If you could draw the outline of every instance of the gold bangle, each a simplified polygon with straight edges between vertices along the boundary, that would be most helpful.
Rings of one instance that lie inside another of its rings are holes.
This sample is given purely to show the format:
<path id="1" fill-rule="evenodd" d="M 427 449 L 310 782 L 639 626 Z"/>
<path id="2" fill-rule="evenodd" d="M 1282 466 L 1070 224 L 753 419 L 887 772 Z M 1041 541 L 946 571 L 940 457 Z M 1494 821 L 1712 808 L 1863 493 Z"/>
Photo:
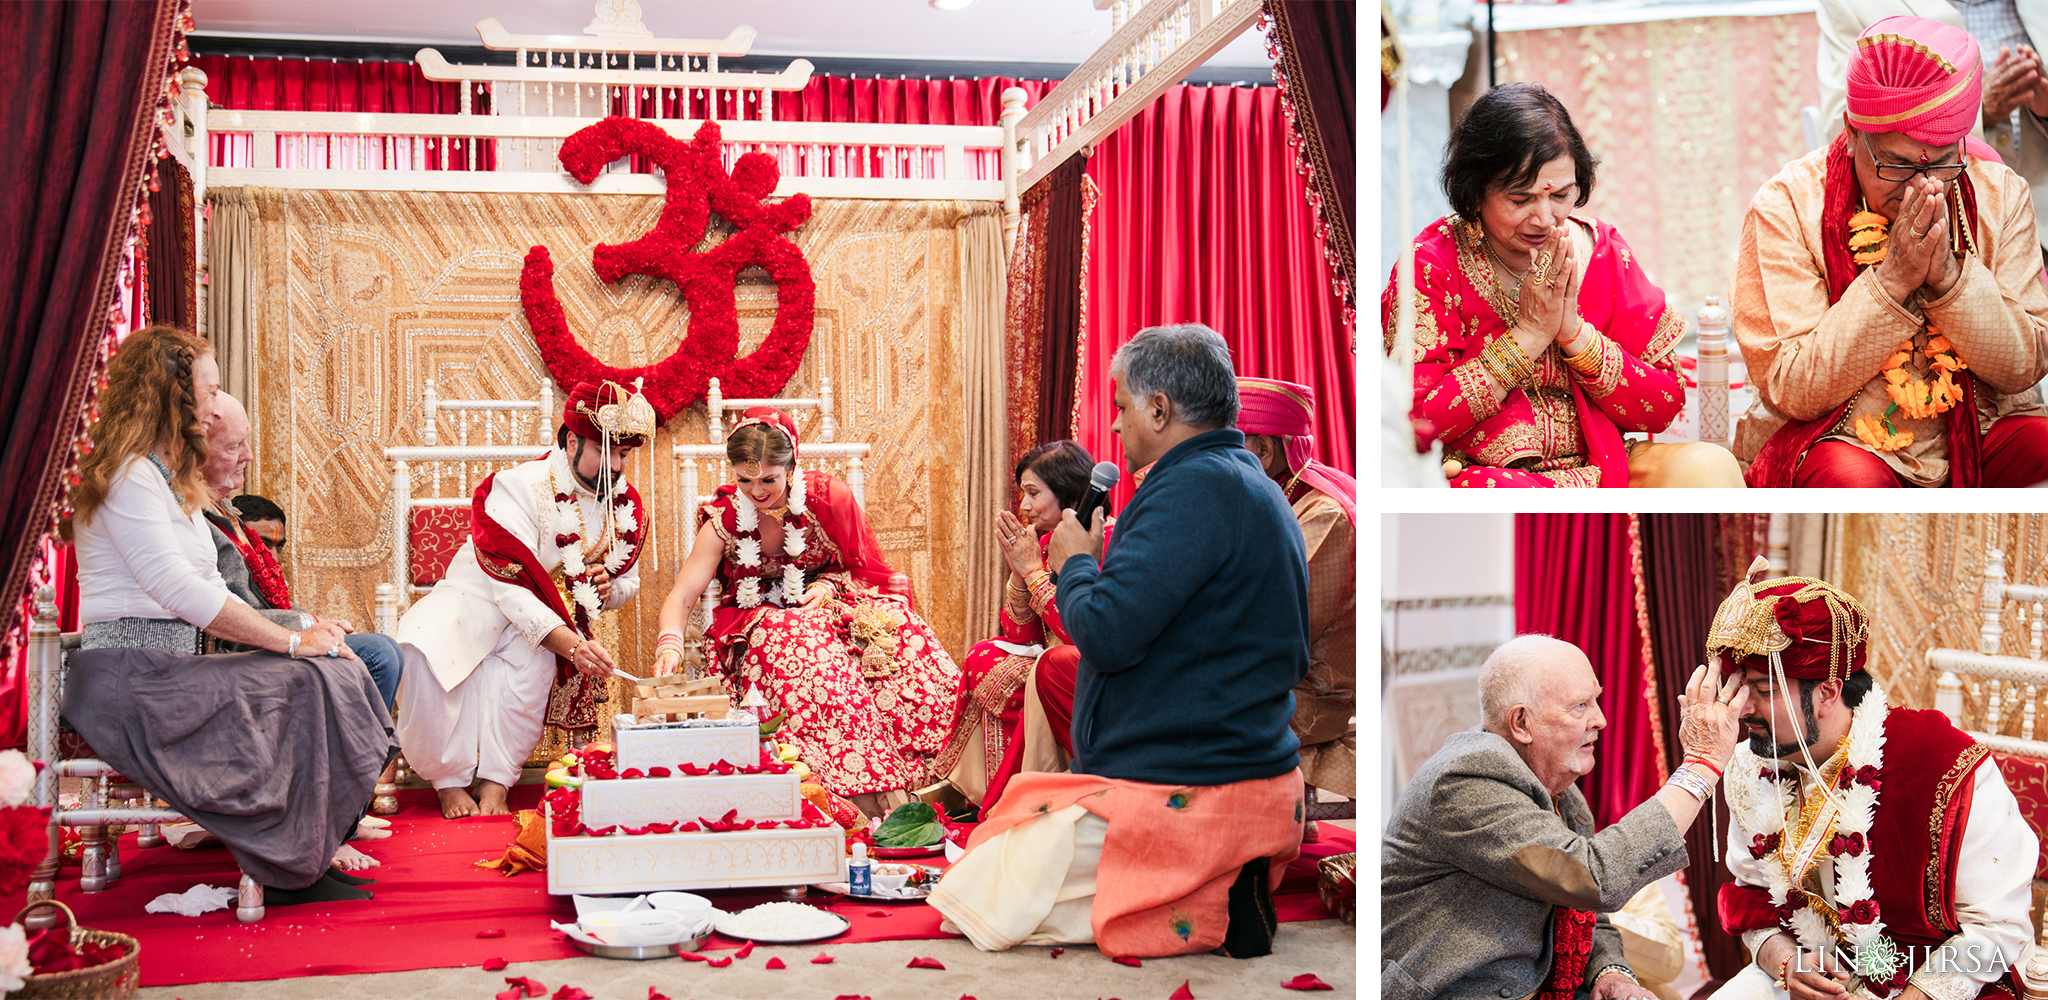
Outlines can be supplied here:
<path id="1" fill-rule="evenodd" d="M 1515 340 L 1511 333 L 1505 333 L 1488 342 L 1480 352 L 1479 359 L 1483 367 L 1503 388 L 1512 389 L 1533 380 L 1536 374 L 1534 364 Z"/>
<path id="2" fill-rule="evenodd" d="M 1575 355 L 1566 355 L 1564 359 L 1568 367 L 1582 377 L 1589 379 L 1597 379 L 1605 368 L 1605 352 L 1597 341 Z"/>

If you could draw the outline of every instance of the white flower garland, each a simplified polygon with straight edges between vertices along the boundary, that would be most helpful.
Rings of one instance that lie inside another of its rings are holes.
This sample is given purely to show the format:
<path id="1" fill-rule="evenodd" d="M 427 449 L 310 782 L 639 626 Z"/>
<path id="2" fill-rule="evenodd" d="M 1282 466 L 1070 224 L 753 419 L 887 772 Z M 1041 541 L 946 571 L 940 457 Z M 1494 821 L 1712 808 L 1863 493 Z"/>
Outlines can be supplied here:
<path id="1" fill-rule="evenodd" d="M 585 527 L 580 505 L 574 497 L 579 484 L 565 454 L 557 448 L 550 456 L 550 477 L 554 495 L 551 518 L 545 528 L 544 545 L 554 545 L 556 558 L 570 598 L 581 621 L 577 623 L 587 634 L 589 621 L 603 610 L 596 586 L 589 579 L 591 568 L 584 562 L 584 553 L 589 549 L 582 538 Z M 612 497 L 598 499 L 606 508 L 613 540 L 601 563 L 608 574 L 616 575 L 628 564 L 637 547 L 623 536 L 638 529 L 638 518 L 632 502 L 623 492 Z"/>
<path id="2" fill-rule="evenodd" d="M 758 572 L 741 579 L 735 589 L 735 603 L 742 609 L 751 609 L 760 606 L 764 600 L 775 601 L 787 606 L 800 599 L 804 589 L 804 572 L 797 562 L 807 548 L 806 527 L 797 519 L 807 515 L 803 472 L 792 466 L 789 471 L 786 512 L 782 515 L 783 549 L 789 560 L 783 568 L 780 581 L 763 591 Z M 735 490 L 733 501 L 735 516 L 735 559 L 742 567 L 757 570 L 762 566 L 762 545 L 759 535 L 760 522 L 756 506 L 743 492 Z"/>
<path id="3" fill-rule="evenodd" d="M 1801 847 L 1788 841 L 1787 818 L 1799 807 L 1791 792 L 1797 782 L 1767 781 L 1761 775 L 1766 766 L 1776 772 L 1780 762 L 1763 760 L 1740 743 L 1724 781 L 1732 814 L 1744 832 L 1765 836 L 1779 834 L 1778 850 L 1759 859 L 1772 905 L 1784 907 L 1792 890 L 1782 858 Z M 1842 806 L 1834 828 L 1841 834 L 1860 834 L 1864 845 L 1861 853 L 1834 857 L 1834 901 L 1838 912 L 1846 913 L 1852 905 L 1873 899 L 1870 873 L 1875 845 L 1869 839 L 1879 792 L 1860 782 L 1834 792 Z M 1874 684 L 1853 713 L 1844 773 L 1882 767 L 1887 699 L 1882 688 Z M 1809 902 L 1795 910 L 1784 924 L 1805 951 L 1824 955 L 1832 952 L 1826 920 Z M 1861 959 L 1882 934 L 1885 926 L 1881 918 L 1865 925 L 1842 920 L 1838 932 L 1840 940 Z M 1857 976 L 1847 985 L 1852 994 L 1864 989 L 1863 977 Z"/>

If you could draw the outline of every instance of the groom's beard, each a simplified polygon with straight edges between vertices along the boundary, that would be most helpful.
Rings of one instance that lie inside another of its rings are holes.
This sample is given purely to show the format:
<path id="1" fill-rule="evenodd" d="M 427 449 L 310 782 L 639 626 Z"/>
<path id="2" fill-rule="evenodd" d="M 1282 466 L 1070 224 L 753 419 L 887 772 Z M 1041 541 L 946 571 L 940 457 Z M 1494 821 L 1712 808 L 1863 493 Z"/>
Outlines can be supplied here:
<path id="1" fill-rule="evenodd" d="M 1751 717 L 1743 720 L 1745 725 L 1755 724 L 1765 727 L 1764 732 L 1750 736 L 1749 741 L 1751 752 L 1761 758 L 1783 760 L 1792 759 L 1818 742 L 1818 723 L 1812 706 L 1811 691 L 1802 692 L 1801 702 L 1803 731 L 1805 735 L 1804 742 L 1772 743 L 1773 734 L 1770 730 L 1769 720 L 1759 717 Z"/>
<path id="2" fill-rule="evenodd" d="M 578 437 L 576 454 L 572 462 L 572 474 L 580 484 L 602 497 L 608 496 L 616 484 L 619 474 L 615 473 L 606 465 L 601 464 L 595 476 L 586 477 L 579 471 L 588 440 Z"/>

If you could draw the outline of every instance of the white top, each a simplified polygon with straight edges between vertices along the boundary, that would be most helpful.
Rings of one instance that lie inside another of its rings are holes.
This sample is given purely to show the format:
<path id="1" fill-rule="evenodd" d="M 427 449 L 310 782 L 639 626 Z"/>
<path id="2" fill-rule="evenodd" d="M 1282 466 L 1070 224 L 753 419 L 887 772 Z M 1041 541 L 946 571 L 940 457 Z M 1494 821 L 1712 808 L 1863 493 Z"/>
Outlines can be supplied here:
<path id="1" fill-rule="evenodd" d="M 2023 968 L 2031 953 L 2032 928 L 2030 915 L 2032 874 L 2038 859 L 2038 843 L 1994 759 L 1985 759 L 1975 771 L 1972 798 L 1957 859 L 1953 900 L 1960 931 L 1946 942 L 1952 961 L 1943 969 L 1939 951 L 1932 962 L 1916 950 L 1911 960 L 1921 963 L 1910 981 L 1934 1000 L 1968 1000 L 2001 974 L 2006 963 Z M 1751 836 L 1731 821 L 1724 856 L 1737 883 L 1764 888 L 1763 863 L 1750 854 Z M 1825 856 L 1816 864 L 1823 897 L 1836 906 L 1834 860 Z M 1797 796 L 1803 799 L 1818 777 L 1802 764 L 1795 764 L 1799 777 Z M 1764 928 L 1741 936 L 1752 952 L 1775 931 Z M 1883 867 L 1883 859 L 1873 859 L 1873 870 Z M 1887 744 L 1886 751 L 1911 751 Z"/>
<path id="2" fill-rule="evenodd" d="M 540 598 L 517 583 L 492 577 L 478 562 L 473 541 L 466 541 L 452 558 L 444 578 L 405 612 L 393 636 L 400 642 L 413 644 L 423 653 L 444 690 L 453 691 L 497 645 L 506 628 L 518 633 L 529 651 L 538 651 L 549 633 L 565 623 Z M 524 541 L 550 574 L 560 566 L 561 557 L 542 521 L 553 509 L 555 472 L 559 466 L 581 513 L 584 538 L 600 538 L 607 504 L 569 475 L 566 457 L 558 447 L 547 456 L 497 473 L 485 502 L 485 513 L 511 534 Z M 618 609 L 638 594 L 638 562 L 615 579 L 604 609 Z M 636 512 L 645 538 L 647 513 Z"/>
<path id="3" fill-rule="evenodd" d="M 124 463 L 112 477 L 105 500 L 89 520 L 73 525 L 81 602 L 80 623 L 93 624 L 124 618 L 181 619 L 201 629 L 212 623 L 232 596 L 218 570 L 216 549 L 202 514 L 186 514 L 179 506 L 163 474 L 147 458 L 135 457 Z"/>

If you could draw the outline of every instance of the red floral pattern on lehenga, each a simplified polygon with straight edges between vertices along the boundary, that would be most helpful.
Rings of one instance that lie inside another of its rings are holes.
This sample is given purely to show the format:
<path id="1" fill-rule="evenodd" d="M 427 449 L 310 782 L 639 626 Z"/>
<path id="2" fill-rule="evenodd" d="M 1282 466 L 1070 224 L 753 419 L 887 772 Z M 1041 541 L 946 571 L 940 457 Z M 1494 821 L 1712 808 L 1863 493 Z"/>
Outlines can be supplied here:
<path id="1" fill-rule="evenodd" d="M 837 548 L 824 530 L 812 530 L 798 563 L 812 579 L 822 576 L 838 588 L 839 601 L 815 612 L 781 608 L 768 603 L 743 613 L 715 637 L 721 666 L 735 693 L 757 684 L 767 704 L 766 714 L 789 712 L 776 738 L 795 747 L 819 783 L 836 795 L 845 796 L 920 787 L 936 779 L 933 767 L 959 715 L 963 698 L 962 675 L 927 624 L 901 596 L 881 593 L 841 570 Z M 843 620 L 846 610 L 882 605 L 906 619 L 897 632 L 898 645 L 884 676 L 865 677 L 859 654 L 851 652 Z M 714 517 L 727 554 L 719 569 L 722 608 L 735 608 L 736 518 L 731 494 L 723 494 L 702 509 Z M 762 580 L 776 580 L 790 559 L 780 549 L 762 552 Z"/>

